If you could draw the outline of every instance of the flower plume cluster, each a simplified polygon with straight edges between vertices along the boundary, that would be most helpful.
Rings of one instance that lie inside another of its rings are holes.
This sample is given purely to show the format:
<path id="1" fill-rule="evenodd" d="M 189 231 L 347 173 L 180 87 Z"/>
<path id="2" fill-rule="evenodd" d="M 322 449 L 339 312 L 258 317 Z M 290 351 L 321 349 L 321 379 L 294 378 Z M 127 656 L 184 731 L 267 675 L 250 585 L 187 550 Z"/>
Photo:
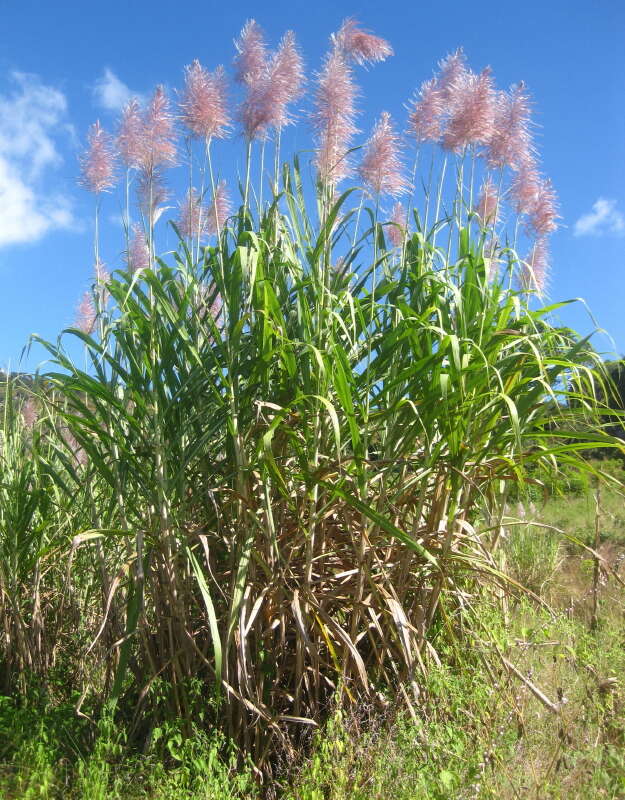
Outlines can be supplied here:
<path id="1" fill-rule="evenodd" d="M 362 65 L 383 61 L 394 52 L 388 42 L 361 29 L 354 19 L 346 19 L 337 33 L 331 35 L 331 50 L 326 54 L 322 68 L 316 75 L 316 85 L 311 123 L 317 140 L 315 164 L 322 182 L 333 187 L 351 174 L 352 168 L 347 154 L 353 138 L 358 132 L 355 121 L 358 92 L 354 79 L 351 62 Z"/>
<path id="2" fill-rule="evenodd" d="M 246 87 L 246 94 L 238 113 L 244 134 L 248 141 L 267 138 L 271 130 L 279 131 L 294 120 L 288 106 L 301 96 L 305 77 L 303 60 L 292 31 L 287 31 L 274 53 L 268 53 L 262 30 L 254 20 L 250 20 L 244 27 L 236 43 L 238 54 L 235 60 L 236 79 Z"/>
<path id="3" fill-rule="evenodd" d="M 145 105 L 132 98 L 123 110 L 115 140 L 96 122 L 88 132 L 88 146 L 81 158 L 81 184 L 96 195 L 114 188 L 116 158 L 127 168 L 127 199 L 130 187 L 137 193 L 136 222 L 132 220 L 129 205 L 124 220 L 127 238 L 126 257 L 130 271 L 148 269 L 154 257 L 154 228 L 167 207 L 166 171 L 179 162 L 178 135 L 185 134 L 192 174 L 185 198 L 178 205 L 180 234 L 198 243 L 220 233 L 232 211 L 225 182 L 213 173 L 209 144 L 228 136 L 236 120 L 247 145 L 247 170 L 257 142 L 275 141 L 276 166 L 279 162 L 280 131 L 294 121 L 294 104 L 302 98 L 307 75 L 294 32 L 288 30 L 272 50 L 259 23 L 249 19 L 236 39 L 231 87 L 223 65 L 209 70 L 196 59 L 186 66 L 177 106 L 173 106 L 164 87 L 158 85 Z M 470 158 L 471 170 L 459 171 L 458 226 L 472 220 L 486 232 L 485 243 L 495 262 L 497 242 L 505 243 L 506 210 L 520 216 L 522 234 L 529 236 L 528 268 L 521 281 L 545 286 L 548 261 L 548 237 L 557 229 L 558 209 L 553 185 L 541 173 L 533 138 L 530 95 L 523 81 L 505 91 L 497 90 L 490 67 L 474 73 L 461 48 L 439 62 L 436 74 L 422 82 L 408 109 L 406 129 L 408 143 L 438 145 L 459 167 Z M 381 114 L 361 151 L 359 164 L 355 163 L 359 90 L 355 76 L 357 68 L 381 63 L 394 53 L 390 43 L 364 28 L 350 17 L 330 37 L 330 47 L 314 77 L 308 116 L 314 137 L 313 162 L 319 187 L 329 199 L 341 181 L 354 177 L 379 204 L 413 191 L 403 163 L 405 144 L 386 111 Z M 397 248 L 408 238 L 407 210 L 397 201 L 388 220 L 388 241 Z M 195 173 L 194 140 L 205 143 L 204 159 Z M 421 219 L 421 211 L 412 198 L 406 208 L 415 208 L 415 219 Z M 473 173 L 482 186 L 474 201 Z M 90 317 L 86 304 L 81 319 Z"/>

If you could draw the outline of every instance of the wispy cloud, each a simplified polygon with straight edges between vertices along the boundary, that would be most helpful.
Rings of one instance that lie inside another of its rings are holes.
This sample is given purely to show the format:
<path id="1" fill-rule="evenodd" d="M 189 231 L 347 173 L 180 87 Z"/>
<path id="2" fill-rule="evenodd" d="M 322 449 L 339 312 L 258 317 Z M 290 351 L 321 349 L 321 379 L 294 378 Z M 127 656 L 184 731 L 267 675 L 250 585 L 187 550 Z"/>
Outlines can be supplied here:
<path id="1" fill-rule="evenodd" d="M 93 89 L 96 104 L 107 110 L 116 112 L 121 111 L 125 104 L 134 96 L 138 96 L 138 94 L 130 89 L 110 68 L 106 67 L 102 75 L 96 82 Z"/>
<path id="2" fill-rule="evenodd" d="M 617 204 L 616 200 L 599 197 L 592 207 L 592 210 L 581 216 L 576 222 L 574 226 L 574 236 L 612 234 L 625 235 L 625 216 L 616 208 Z"/>
<path id="3" fill-rule="evenodd" d="M 58 150 L 59 133 L 70 136 L 73 130 L 67 121 L 67 104 L 65 96 L 56 88 L 44 85 L 37 76 L 15 71 L 9 75 L 12 92 L 0 96 L 0 247 L 37 241 L 51 230 L 71 227 L 75 224 L 70 197 L 56 192 L 50 192 L 46 185 L 49 174 L 55 171 L 64 162 Z"/>

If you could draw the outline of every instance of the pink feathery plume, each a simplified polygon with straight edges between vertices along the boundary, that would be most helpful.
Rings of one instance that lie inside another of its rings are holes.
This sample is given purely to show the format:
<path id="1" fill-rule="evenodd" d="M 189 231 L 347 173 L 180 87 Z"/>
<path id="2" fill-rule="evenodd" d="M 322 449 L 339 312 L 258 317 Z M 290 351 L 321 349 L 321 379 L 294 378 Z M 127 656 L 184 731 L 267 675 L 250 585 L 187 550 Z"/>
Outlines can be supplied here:
<path id="1" fill-rule="evenodd" d="M 502 168 L 507 165 L 514 170 L 519 170 L 524 165 L 532 161 L 532 137 L 530 129 L 531 110 L 529 98 L 525 86 L 523 82 L 511 88 L 510 92 L 497 92 L 495 103 L 494 132 L 488 144 L 487 158 L 490 168 Z"/>
<path id="2" fill-rule="evenodd" d="M 245 137 L 249 141 L 265 136 L 267 131 L 267 120 L 269 113 L 267 106 L 267 82 L 268 62 L 269 58 L 262 28 L 251 18 L 244 26 L 235 44 L 237 55 L 234 60 L 235 80 L 247 87 L 246 95 L 238 110 L 238 118 L 241 123 Z"/>
<path id="3" fill-rule="evenodd" d="M 225 72 L 222 66 L 218 66 L 214 72 L 208 72 L 196 58 L 193 63 L 185 68 L 185 85 L 181 102 L 182 120 L 193 136 L 205 139 L 222 138 L 226 136 L 229 120 L 227 105 L 227 88 Z"/>
<path id="4" fill-rule="evenodd" d="M 545 292 L 548 284 L 549 256 L 548 246 L 546 237 L 540 236 L 534 243 L 526 259 L 522 264 L 519 278 L 523 291 L 530 291 L 535 290 L 541 297 Z"/>
<path id="5" fill-rule="evenodd" d="M 445 103 L 449 103 L 452 99 L 454 86 L 463 80 L 467 73 L 466 60 L 462 48 L 458 48 L 454 53 L 449 54 L 446 58 L 439 62 L 439 74 L 436 80 L 437 89 L 440 93 L 442 98 Z"/>
<path id="6" fill-rule="evenodd" d="M 466 70 L 458 75 L 448 88 L 450 115 L 443 141 L 444 148 L 460 153 L 466 146 L 473 144 L 487 144 L 493 135 L 495 114 L 495 96 L 490 68 L 486 68 L 479 75 Z"/>
<path id="7" fill-rule="evenodd" d="M 74 326 L 84 333 L 90 334 L 94 327 L 97 315 L 95 307 L 91 293 L 87 290 L 84 294 L 77 308 L 77 314 Z"/>
<path id="8" fill-rule="evenodd" d="M 237 55 L 234 61 L 235 73 L 235 80 L 248 86 L 253 85 L 261 76 L 266 67 L 267 57 L 267 51 L 262 30 L 255 20 L 250 19 L 245 24 L 235 44 Z"/>
<path id="9" fill-rule="evenodd" d="M 347 18 L 342 24 L 338 32 L 332 35 L 334 46 L 343 53 L 345 58 L 362 65 L 384 61 L 388 57 L 393 55 L 393 49 L 387 41 L 364 30 L 354 18 Z"/>
<path id="10" fill-rule="evenodd" d="M 143 137 L 140 160 L 140 166 L 148 174 L 152 174 L 159 166 L 172 165 L 176 162 L 176 150 L 174 124 L 174 118 L 170 110 L 169 100 L 163 86 L 157 86 L 145 111 Z"/>
<path id="11" fill-rule="evenodd" d="M 515 176 L 511 186 L 511 192 L 514 199 L 514 206 L 517 213 L 524 215 L 530 215 L 535 206 L 540 186 L 540 177 L 533 161 L 529 161 L 521 166 L 521 168 Z"/>
<path id="12" fill-rule="evenodd" d="M 246 97 L 239 110 L 239 116 L 246 139 L 266 138 L 270 129 L 278 130 L 294 121 L 288 111 L 288 105 L 301 96 L 304 79 L 304 65 L 292 31 L 288 31 L 283 38 L 276 52 L 265 63 L 261 71 L 257 73 L 255 79 L 249 82 Z"/>
<path id="13" fill-rule="evenodd" d="M 348 161 L 347 154 L 351 140 L 358 131 L 355 124 L 357 90 L 353 78 L 352 70 L 340 50 L 333 48 L 327 55 L 321 71 L 317 75 L 317 84 L 315 92 L 315 107 L 311 117 L 312 124 L 317 140 L 317 147 L 315 161 L 321 180 L 333 186 L 351 174 L 351 166 Z"/>
<path id="14" fill-rule="evenodd" d="M 227 219 L 231 214 L 231 208 L 230 201 L 226 186 L 226 182 L 222 179 L 215 188 L 215 195 L 211 204 L 208 210 L 207 221 L 207 233 L 211 235 L 221 232 Z"/>
<path id="15" fill-rule="evenodd" d="M 412 109 L 409 115 L 409 131 L 418 143 L 426 141 L 437 141 L 441 139 L 444 110 L 443 94 L 436 79 L 431 79 L 421 84 L 418 97 L 412 102 Z"/>
<path id="16" fill-rule="evenodd" d="M 500 200 L 497 188 L 491 179 L 489 178 L 484 181 L 475 211 L 479 219 L 482 226 L 495 226 L 499 220 Z"/>
<path id="17" fill-rule="evenodd" d="M 131 273 L 135 273 L 141 270 L 145 270 L 149 269 L 151 262 L 150 253 L 145 234 L 141 227 L 135 224 L 132 229 L 132 236 L 129 243 L 129 247 L 127 255 L 127 262 L 128 268 Z"/>
<path id="18" fill-rule="evenodd" d="M 81 172 L 81 185 L 88 190 L 96 194 L 111 189 L 115 184 L 115 153 L 111 136 L 101 127 L 98 120 L 89 128 L 87 149 L 80 158 Z"/>
<path id="19" fill-rule="evenodd" d="M 393 247 L 402 247 L 407 233 L 407 212 L 402 203 L 396 202 L 393 207 L 387 228 L 387 236 Z"/>
<path id="20" fill-rule="evenodd" d="M 371 137 L 366 144 L 363 158 L 359 170 L 360 176 L 367 187 L 377 196 L 384 194 L 396 196 L 407 191 L 409 185 L 403 174 L 403 166 L 400 159 L 400 140 L 394 131 L 389 112 L 382 112 L 379 120 L 374 127 Z"/>
<path id="21" fill-rule="evenodd" d="M 132 98 L 123 109 L 118 131 L 117 142 L 117 147 L 123 161 L 128 168 L 137 168 L 141 167 L 144 150 L 144 123 L 138 98 Z"/>
<path id="22" fill-rule="evenodd" d="M 190 188 L 187 193 L 184 202 L 180 204 L 180 214 L 178 227 L 182 235 L 191 239 L 196 237 L 200 239 L 207 233 L 207 209 L 203 204 L 201 198 L 198 193 L 194 188 Z"/>
<path id="23" fill-rule="evenodd" d="M 33 398 L 28 398 L 23 404 L 20 410 L 23 422 L 26 428 L 32 429 L 37 422 L 39 414 L 37 406 Z"/>
<path id="24" fill-rule="evenodd" d="M 293 32 L 288 30 L 282 39 L 276 52 L 269 63 L 267 85 L 267 104 L 271 110 L 268 116 L 270 126 L 278 129 L 293 122 L 293 118 L 289 115 L 287 105 L 302 97 L 305 78 L 304 63 Z"/>
<path id="25" fill-rule="evenodd" d="M 530 228 L 537 236 L 540 240 L 557 229 L 557 200 L 555 191 L 551 182 L 549 179 L 543 179 L 539 181 L 538 188 L 530 214 L 528 223 Z"/>

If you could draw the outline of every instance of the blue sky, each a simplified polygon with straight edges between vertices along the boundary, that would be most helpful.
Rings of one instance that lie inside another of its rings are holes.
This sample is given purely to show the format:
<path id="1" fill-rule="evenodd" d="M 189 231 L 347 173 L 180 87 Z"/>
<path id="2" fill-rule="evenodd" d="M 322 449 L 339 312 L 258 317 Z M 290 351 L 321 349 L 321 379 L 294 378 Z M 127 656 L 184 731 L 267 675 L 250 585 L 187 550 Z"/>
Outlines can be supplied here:
<path id="1" fill-rule="evenodd" d="M 389 110 L 403 127 L 406 101 L 445 55 L 461 45 L 475 71 L 490 64 L 501 89 L 523 78 L 533 95 L 543 169 L 557 187 L 563 224 L 552 240 L 551 300 L 583 297 L 599 325 L 614 338 L 597 337 L 594 345 L 603 352 L 625 352 L 625 47 L 625 3 L 620 0 L 528 0 L 520 2 L 449 0 L 445 3 L 288 1 L 220 3 L 190 0 L 178 4 L 141 0 L 86 4 L 77 0 L 49 3 L 38 0 L 0 0 L 0 286 L 0 366 L 17 368 L 20 351 L 33 330 L 50 339 L 72 321 L 78 299 L 90 280 L 92 199 L 76 187 L 77 156 L 89 124 L 97 117 L 111 129 L 119 113 L 115 107 L 130 92 L 147 95 L 158 82 L 172 89 L 181 85 L 184 65 L 198 57 L 209 69 L 233 61 L 233 40 L 248 17 L 256 18 L 274 46 L 287 28 L 294 28 L 310 71 L 318 67 L 329 37 L 345 16 L 356 16 L 365 26 L 390 41 L 396 53 L 388 62 L 357 74 L 362 89 L 360 127 L 366 132 L 381 110 Z M 110 269 L 121 264 L 122 235 L 117 221 L 119 202 L 108 197 L 104 205 L 104 256 Z M 224 174 L 236 174 L 243 148 L 230 142 L 215 155 Z M 586 333 L 594 326 L 582 305 L 562 312 L 560 320 Z M 309 147 L 304 121 L 288 135 L 294 148 Z"/>

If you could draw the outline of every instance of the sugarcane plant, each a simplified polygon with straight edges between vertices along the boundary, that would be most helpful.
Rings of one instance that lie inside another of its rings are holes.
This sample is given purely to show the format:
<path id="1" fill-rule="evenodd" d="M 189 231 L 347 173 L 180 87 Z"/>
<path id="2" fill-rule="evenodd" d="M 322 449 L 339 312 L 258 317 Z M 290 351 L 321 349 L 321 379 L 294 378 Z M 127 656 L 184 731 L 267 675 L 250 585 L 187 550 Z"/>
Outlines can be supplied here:
<path id="1" fill-rule="evenodd" d="M 546 480 L 564 464 L 587 468 L 583 455 L 589 448 L 622 446 L 603 430 L 597 407 L 607 391 L 599 363 L 589 364 L 587 340 L 557 325 L 558 302 L 543 306 L 547 265 L 546 238 L 556 228 L 556 201 L 549 183 L 540 177 L 532 141 L 526 88 L 496 91 L 490 71 L 473 74 L 460 51 L 447 58 L 412 103 L 407 129 L 418 155 L 411 177 L 403 167 L 401 141 L 388 114 L 381 114 L 355 168 L 355 66 L 385 60 L 391 45 L 347 20 L 336 34 L 316 79 L 312 123 L 315 140 L 312 179 L 302 166 L 306 153 L 282 162 L 280 136 L 303 84 L 303 64 L 291 32 L 271 54 L 256 23 L 248 22 L 237 42 L 236 77 L 245 92 L 238 113 L 246 145 L 238 208 L 232 207 L 212 152 L 230 126 L 223 68 L 210 74 L 196 61 L 187 70 L 177 118 L 185 128 L 187 159 L 201 188 L 189 186 L 174 229 L 177 249 L 159 256 L 164 169 L 176 159 L 174 116 L 162 87 L 145 106 L 128 103 L 116 143 L 96 124 L 83 163 L 83 181 L 96 195 L 95 277 L 75 323 L 54 343 L 35 338 L 50 359 L 34 399 L 39 415 L 27 421 L 5 404 L 0 493 L 2 660 L 13 671 L 43 669 L 62 657 L 54 643 L 74 629 L 79 645 L 74 654 L 81 701 L 130 712 L 135 732 L 160 713 L 193 720 L 199 678 L 208 715 L 251 755 L 259 770 L 269 770 L 277 749 L 292 749 L 306 730 L 319 725 L 331 704 L 419 702 L 420 684 L 436 651 L 435 630 L 462 636 L 473 599 L 481 591 L 524 591 L 499 569 L 496 551 L 506 494 Z M 100 258 L 98 215 L 103 193 L 113 187 L 115 148 L 127 167 L 124 187 L 126 262 L 109 275 Z M 166 709 L 152 700 L 155 682 L 167 685 Z M 387 214 L 387 198 L 409 197 Z M 529 256 L 517 255 L 530 233 Z M 41 584 L 50 583 L 42 613 Z"/>

